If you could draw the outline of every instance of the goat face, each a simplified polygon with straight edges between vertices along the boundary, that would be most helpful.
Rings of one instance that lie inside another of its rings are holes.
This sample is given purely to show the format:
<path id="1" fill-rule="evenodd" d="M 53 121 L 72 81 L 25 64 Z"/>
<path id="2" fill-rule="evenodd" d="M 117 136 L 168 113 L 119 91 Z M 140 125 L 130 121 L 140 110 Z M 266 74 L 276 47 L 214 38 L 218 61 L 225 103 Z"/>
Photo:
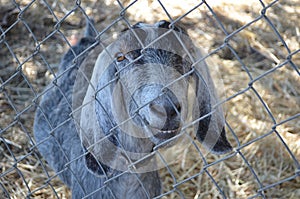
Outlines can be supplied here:
<path id="1" fill-rule="evenodd" d="M 119 168 L 123 165 L 126 170 L 130 161 L 137 160 L 153 151 L 153 147 L 170 146 L 174 137 L 185 132 L 181 129 L 201 117 L 204 117 L 191 125 L 199 141 L 212 151 L 218 153 L 227 152 L 232 149 L 225 136 L 224 127 L 224 119 L 222 110 L 219 106 L 212 112 L 212 107 L 217 101 L 213 83 L 205 63 L 192 65 L 201 55 L 198 49 L 194 47 L 190 39 L 182 28 L 178 27 L 168 29 L 170 23 L 163 20 L 153 25 L 138 23 L 132 29 L 122 32 L 118 39 L 106 48 L 99 56 L 95 66 L 87 93 L 83 103 L 91 105 L 82 108 L 80 122 L 81 127 L 85 132 L 81 131 L 81 140 L 97 160 L 103 162 L 111 168 L 115 166 Z"/>
<path id="2" fill-rule="evenodd" d="M 150 139 L 152 145 L 157 145 L 175 136 L 180 133 L 181 128 L 186 120 L 188 111 L 187 95 L 190 77 L 180 78 L 191 70 L 191 64 L 187 59 L 183 57 L 183 49 L 175 35 L 171 32 L 166 36 L 156 41 L 154 41 L 169 30 L 167 29 L 161 29 L 158 24 L 151 26 L 140 23 L 134 26 L 133 33 L 129 30 L 124 32 L 113 46 L 117 46 L 118 51 L 113 53 L 115 57 L 106 69 L 107 73 L 100 78 L 97 87 L 98 91 L 97 96 L 96 110 L 101 127 L 107 125 L 102 119 L 106 114 L 113 118 L 112 125 L 102 131 L 107 132 L 116 125 L 117 129 L 128 135 L 138 138 Z M 102 99 L 104 96 L 110 96 L 108 101 Z M 183 37 L 183 32 L 176 33 Z M 112 82 L 108 87 L 107 82 Z M 148 45 L 147 49 L 142 47 Z M 125 143 L 125 149 L 127 144 Z"/>
<path id="3" fill-rule="evenodd" d="M 187 104 L 186 102 L 188 83 L 185 79 L 179 80 L 182 74 L 190 69 L 190 64 L 182 59 L 180 56 L 169 51 L 159 49 L 148 48 L 141 53 L 141 48 L 125 54 L 124 60 L 116 62 L 117 67 L 120 68 L 119 79 L 113 93 L 113 114 L 119 124 L 129 118 L 133 118 L 126 124 L 121 125 L 124 131 L 136 137 L 146 137 L 151 139 L 154 144 L 158 144 L 174 136 L 179 133 L 185 119 L 184 115 Z M 181 71 L 173 66 L 180 66 Z"/>

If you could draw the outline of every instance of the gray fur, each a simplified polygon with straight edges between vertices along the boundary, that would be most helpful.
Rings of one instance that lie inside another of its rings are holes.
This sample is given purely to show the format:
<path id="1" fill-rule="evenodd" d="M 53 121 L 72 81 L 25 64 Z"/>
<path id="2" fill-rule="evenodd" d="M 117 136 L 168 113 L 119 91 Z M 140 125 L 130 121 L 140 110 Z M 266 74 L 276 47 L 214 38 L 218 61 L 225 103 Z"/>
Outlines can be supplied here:
<path id="1" fill-rule="evenodd" d="M 206 66 L 198 68 L 201 74 L 193 74 L 182 80 L 169 89 L 164 90 L 165 94 L 161 95 L 163 87 L 187 72 L 191 69 L 192 60 L 179 58 L 183 51 L 171 51 L 175 49 L 181 49 L 180 44 L 164 41 L 148 50 L 144 50 L 144 57 L 126 68 L 122 69 L 136 58 L 133 53 L 139 52 L 131 49 L 143 49 L 131 33 L 124 33 L 109 49 L 112 55 L 120 51 L 127 55 L 125 61 L 116 62 L 103 52 L 99 56 L 97 60 L 94 56 L 99 54 L 102 50 L 100 45 L 96 46 L 95 33 L 88 22 L 86 34 L 63 58 L 57 75 L 59 78 L 51 85 L 47 87 L 36 112 L 34 127 L 35 138 L 40 152 L 66 185 L 72 190 L 72 198 L 81 198 L 87 195 L 91 198 L 152 198 L 161 194 L 161 182 L 157 171 L 155 158 L 147 158 L 138 165 L 135 165 L 138 172 L 131 172 L 128 168 L 132 162 L 139 160 L 150 154 L 155 146 L 167 140 L 165 132 L 171 132 L 180 133 L 182 118 L 188 118 L 187 96 L 189 82 L 192 78 L 198 98 L 193 99 L 197 105 L 191 117 L 197 118 L 209 113 L 211 109 L 211 103 L 216 103 L 216 98 L 213 84 Z M 218 109 L 215 113 L 198 123 L 196 135 L 199 141 L 216 153 L 222 153 L 230 151 L 231 147 L 225 136 L 222 110 Z M 141 28 L 144 33 L 140 34 L 142 42 L 146 45 L 152 42 L 159 34 L 155 28 L 168 28 L 168 22 L 162 21 L 152 25 L 139 23 L 132 28 Z M 119 126 L 112 135 L 110 130 L 129 117 L 132 117 L 133 126 L 128 127 L 133 130 L 127 133 Z M 93 98 L 94 102 L 74 113 L 73 111 Z M 103 86 L 114 79 L 117 72 L 120 78 L 105 88 Z M 90 49 L 73 63 L 74 56 L 86 51 L 86 49 Z M 185 36 L 185 30 L 175 27 L 176 32 Z M 108 67 L 103 71 L 99 73 L 99 67 L 108 63 Z M 85 74 L 85 78 L 78 78 L 79 71 Z M 146 170 L 138 170 L 146 165 Z M 165 50 L 155 50 L 160 48 L 164 46 Z M 84 59 L 91 50 L 88 59 Z M 129 47 L 134 42 L 137 46 Z M 176 38 L 172 35 L 172 40 Z M 204 76 L 202 81 L 200 76 Z"/>

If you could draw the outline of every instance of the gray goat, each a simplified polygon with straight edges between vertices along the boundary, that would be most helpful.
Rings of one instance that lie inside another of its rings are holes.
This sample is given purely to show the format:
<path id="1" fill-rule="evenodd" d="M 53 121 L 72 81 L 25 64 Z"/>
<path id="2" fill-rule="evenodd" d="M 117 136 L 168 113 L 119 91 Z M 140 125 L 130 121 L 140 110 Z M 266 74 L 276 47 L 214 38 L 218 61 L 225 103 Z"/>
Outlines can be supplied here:
<path id="1" fill-rule="evenodd" d="M 184 127 L 194 121 L 192 126 L 196 137 L 208 150 L 219 155 L 228 152 L 232 149 L 225 136 L 223 111 L 220 107 L 212 108 L 217 100 L 214 86 L 205 63 L 192 65 L 201 55 L 191 42 L 185 30 L 177 26 L 170 28 L 170 23 L 166 21 L 160 21 L 152 25 L 138 23 L 128 30 L 124 30 L 120 36 L 110 45 L 104 49 L 96 40 L 92 28 L 88 26 L 85 36 L 64 55 L 60 67 L 53 84 L 47 87 L 37 108 L 34 125 L 34 133 L 39 151 L 63 181 L 72 191 L 72 198 L 128 198 L 132 199 L 151 198 L 160 195 L 162 191 L 160 179 L 157 169 L 155 158 L 151 158 L 157 149 L 170 147 L 180 141 L 180 135 L 186 133 Z"/>

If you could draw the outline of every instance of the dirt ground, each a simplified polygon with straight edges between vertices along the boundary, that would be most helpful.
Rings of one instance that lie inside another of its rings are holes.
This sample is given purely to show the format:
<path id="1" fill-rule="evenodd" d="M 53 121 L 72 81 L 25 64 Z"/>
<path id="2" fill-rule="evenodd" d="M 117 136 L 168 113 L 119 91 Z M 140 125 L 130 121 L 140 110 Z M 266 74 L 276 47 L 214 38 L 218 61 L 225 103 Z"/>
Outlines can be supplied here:
<path id="1" fill-rule="evenodd" d="M 235 150 L 230 154 L 220 156 L 210 155 L 205 156 L 207 162 L 212 165 L 203 170 L 204 164 L 195 148 L 191 146 L 178 156 L 171 167 L 174 178 L 167 169 L 160 169 L 164 192 L 172 191 L 174 183 L 183 182 L 175 188 L 181 191 L 186 198 L 223 198 L 211 178 L 212 177 L 228 198 L 264 198 L 261 193 L 267 198 L 300 198 L 300 85 L 300 1 L 296 0 L 285 1 L 255 0 L 242 1 L 232 0 L 209 0 L 197 7 L 198 1 L 156 1 L 152 0 L 134 2 L 126 0 L 121 2 L 123 7 L 129 6 L 125 11 L 125 17 L 132 24 L 141 21 L 152 23 L 162 19 L 177 19 L 183 17 L 180 21 L 187 29 L 193 41 L 204 50 L 205 55 L 209 55 L 209 66 L 214 71 L 217 66 L 219 78 L 224 85 L 221 91 L 226 116 L 228 137 Z M 85 26 L 85 14 L 94 19 L 96 28 L 99 33 L 112 24 L 102 37 L 109 37 L 127 26 L 123 20 L 113 24 L 114 21 L 120 17 L 121 7 L 117 2 L 109 0 L 80 0 L 80 7 L 72 1 L 61 0 L 39 1 L 16 1 L 0 0 L 0 199 L 9 194 L 11 198 L 24 198 L 30 193 L 32 198 L 70 198 L 70 193 L 49 166 L 43 167 L 40 162 L 45 162 L 35 149 L 32 128 L 36 99 L 46 86 L 50 83 L 64 53 L 82 33 Z M 181 198 L 177 192 L 172 192 L 163 198 Z M 199 175 L 199 171 L 207 171 Z M 200 149 L 206 150 L 199 144 Z M 57 25 L 60 20 L 64 21 Z"/>

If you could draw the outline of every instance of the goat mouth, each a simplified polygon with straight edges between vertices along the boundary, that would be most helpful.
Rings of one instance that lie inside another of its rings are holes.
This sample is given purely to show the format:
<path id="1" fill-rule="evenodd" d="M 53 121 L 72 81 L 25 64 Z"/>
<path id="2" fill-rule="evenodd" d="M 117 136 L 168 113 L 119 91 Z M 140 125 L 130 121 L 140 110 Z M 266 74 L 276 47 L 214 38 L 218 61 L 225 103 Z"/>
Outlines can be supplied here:
<path id="1" fill-rule="evenodd" d="M 166 140 L 171 138 L 177 135 L 180 130 L 181 129 L 175 129 L 173 130 L 159 130 L 154 134 L 154 138 L 155 136 L 156 138 Z"/>

